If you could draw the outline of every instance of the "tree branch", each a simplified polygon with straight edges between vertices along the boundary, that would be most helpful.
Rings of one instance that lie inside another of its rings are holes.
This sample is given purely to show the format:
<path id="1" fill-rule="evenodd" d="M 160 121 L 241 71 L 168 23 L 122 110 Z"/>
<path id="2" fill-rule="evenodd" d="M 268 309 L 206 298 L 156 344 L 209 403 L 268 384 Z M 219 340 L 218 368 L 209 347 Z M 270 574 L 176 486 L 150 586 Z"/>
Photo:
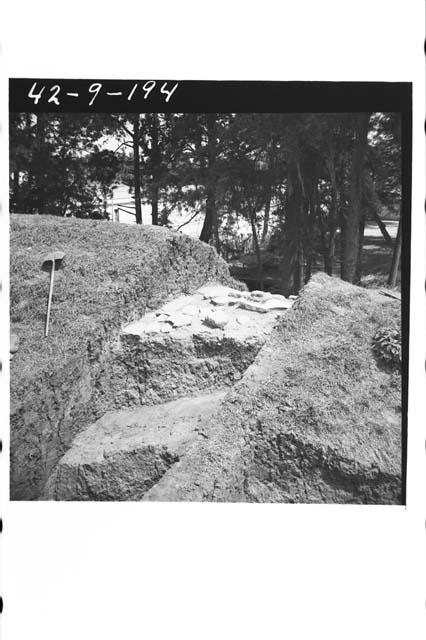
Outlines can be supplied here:
<path id="1" fill-rule="evenodd" d="M 200 214 L 200 211 L 197 211 L 191 218 L 179 226 L 177 227 L 176 231 L 178 231 L 183 227 L 190 223 L 191 221 L 195 219 L 196 216 Z"/>
<path id="2" fill-rule="evenodd" d="M 120 126 L 125 130 L 128 135 L 132 138 L 134 137 L 134 133 L 131 132 L 124 124 L 125 123 L 120 123 Z"/>
<path id="3" fill-rule="evenodd" d="M 131 143 L 127 142 L 123 142 L 113 151 L 114 155 L 122 146 L 132 147 Z"/>

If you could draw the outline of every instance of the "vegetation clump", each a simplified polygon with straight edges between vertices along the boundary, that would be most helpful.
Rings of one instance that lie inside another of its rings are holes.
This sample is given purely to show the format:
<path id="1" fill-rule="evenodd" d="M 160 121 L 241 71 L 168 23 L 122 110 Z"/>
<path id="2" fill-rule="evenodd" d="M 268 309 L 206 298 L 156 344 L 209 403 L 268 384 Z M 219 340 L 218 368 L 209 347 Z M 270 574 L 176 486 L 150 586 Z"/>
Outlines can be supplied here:
<path id="1" fill-rule="evenodd" d="M 402 358 L 401 333 L 398 329 L 384 328 L 377 331 L 373 338 L 373 349 L 379 361 L 387 367 L 393 370 L 401 370 Z"/>

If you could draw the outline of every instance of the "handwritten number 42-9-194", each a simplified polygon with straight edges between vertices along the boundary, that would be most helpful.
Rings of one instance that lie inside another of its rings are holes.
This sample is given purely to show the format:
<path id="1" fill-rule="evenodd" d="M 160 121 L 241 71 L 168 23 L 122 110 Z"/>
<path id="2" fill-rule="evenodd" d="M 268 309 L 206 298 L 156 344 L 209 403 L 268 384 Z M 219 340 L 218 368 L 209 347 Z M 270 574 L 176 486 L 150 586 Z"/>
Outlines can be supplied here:
<path id="1" fill-rule="evenodd" d="M 45 94 L 45 84 L 38 89 L 38 83 L 34 82 L 28 94 L 28 98 L 34 99 L 34 103 L 36 106 L 43 97 L 47 97 L 47 103 L 52 103 L 60 106 L 60 101 L 59 95 L 62 91 L 60 85 L 56 84 L 50 87 Z M 137 98 L 141 91 L 145 101 L 159 83 L 153 80 L 148 80 L 140 88 L 138 83 L 134 83 L 127 94 L 127 100 L 130 101 L 136 96 Z M 88 106 L 92 106 L 103 88 L 102 83 L 96 82 L 90 85 L 88 89 L 89 99 Z M 167 82 L 166 82 L 159 87 L 160 94 L 165 96 L 164 100 L 167 104 L 180 83 L 175 83 L 170 89 Z M 107 96 L 121 96 L 126 93 L 122 91 L 105 91 Z M 77 98 L 81 95 L 77 92 L 66 92 L 65 95 L 70 97 Z"/>

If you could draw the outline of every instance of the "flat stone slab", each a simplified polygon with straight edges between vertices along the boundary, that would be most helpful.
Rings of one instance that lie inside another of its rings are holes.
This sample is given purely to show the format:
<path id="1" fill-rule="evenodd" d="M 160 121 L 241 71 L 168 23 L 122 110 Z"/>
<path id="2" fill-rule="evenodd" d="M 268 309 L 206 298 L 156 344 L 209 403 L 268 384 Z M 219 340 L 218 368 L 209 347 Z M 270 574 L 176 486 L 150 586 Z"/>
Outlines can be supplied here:
<path id="1" fill-rule="evenodd" d="M 196 294 L 185 296 L 181 296 L 167 303 L 154 312 L 148 313 L 140 319 L 124 327 L 121 334 L 142 337 L 147 334 L 160 333 L 169 333 L 177 338 L 204 332 L 221 331 L 227 335 L 243 340 L 250 335 L 271 331 L 278 316 L 291 307 L 294 301 L 279 295 L 274 295 L 263 291 L 244 292 L 220 285 L 207 285 L 197 290 Z"/>
<path id="2" fill-rule="evenodd" d="M 198 438 L 205 439 L 209 437 L 205 430 L 206 422 L 218 409 L 225 395 L 224 389 L 152 406 L 108 413 L 77 436 L 72 446 L 60 461 L 56 470 L 49 480 L 46 492 L 46 499 L 65 500 L 139 500 L 183 454 L 191 443 Z"/>
<path id="3" fill-rule="evenodd" d="M 105 374 L 107 381 L 106 387 L 116 385 L 115 401 L 116 408 L 156 404 L 210 390 L 232 386 L 252 363 L 281 315 L 285 313 L 292 302 L 283 297 L 264 292 L 241 291 L 215 284 L 209 284 L 200 288 L 192 295 L 182 295 L 165 303 L 159 308 L 122 328 L 114 359 Z M 98 392 L 102 398 L 103 391 L 99 388 Z"/>

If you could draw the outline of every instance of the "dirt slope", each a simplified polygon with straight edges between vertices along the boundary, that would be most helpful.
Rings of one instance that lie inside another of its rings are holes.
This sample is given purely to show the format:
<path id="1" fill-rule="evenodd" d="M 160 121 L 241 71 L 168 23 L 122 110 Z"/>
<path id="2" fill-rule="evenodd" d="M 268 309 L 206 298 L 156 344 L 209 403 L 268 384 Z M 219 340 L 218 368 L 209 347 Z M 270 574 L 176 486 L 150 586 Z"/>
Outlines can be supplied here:
<path id="1" fill-rule="evenodd" d="M 183 293 L 191 293 L 210 280 L 239 287 L 231 278 L 225 262 L 218 257 L 214 249 L 194 239 L 161 228 L 118 225 L 102 221 L 86 221 L 45 216 L 12 215 L 10 230 L 11 257 L 10 272 L 10 304 L 11 332 L 19 335 L 19 348 L 11 363 L 11 498 L 16 499 L 35 499 L 41 495 L 46 480 L 59 458 L 69 447 L 76 434 L 90 422 L 104 413 L 105 390 L 100 404 L 97 397 L 97 385 L 108 367 L 111 345 L 117 340 L 121 327 L 151 309 L 155 309 L 168 298 Z M 45 255 L 55 250 L 65 251 L 63 269 L 56 275 L 51 317 L 50 336 L 44 339 L 44 323 L 49 287 L 49 275 L 40 269 Z M 108 394 L 113 397 L 115 387 L 111 387 Z"/>
<path id="2" fill-rule="evenodd" d="M 279 322 L 274 332 L 244 376 L 227 395 L 219 412 L 205 425 L 206 441 L 194 443 L 186 455 L 170 469 L 143 498 L 149 500 L 178 500 L 365 503 L 401 503 L 401 382 L 399 373 L 386 370 L 376 361 L 372 348 L 372 338 L 379 328 L 400 326 L 400 302 L 317 273 L 305 288 L 300 299 Z"/>
<path id="3" fill-rule="evenodd" d="M 77 436 L 72 446 L 63 457 L 46 484 L 45 498 L 57 500 L 112 500 L 116 501 L 139 500 L 184 453 L 192 441 L 204 437 L 204 423 L 217 409 L 226 391 L 213 391 L 195 397 L 183 398 L 162 404 L 108 413 Z"/>

